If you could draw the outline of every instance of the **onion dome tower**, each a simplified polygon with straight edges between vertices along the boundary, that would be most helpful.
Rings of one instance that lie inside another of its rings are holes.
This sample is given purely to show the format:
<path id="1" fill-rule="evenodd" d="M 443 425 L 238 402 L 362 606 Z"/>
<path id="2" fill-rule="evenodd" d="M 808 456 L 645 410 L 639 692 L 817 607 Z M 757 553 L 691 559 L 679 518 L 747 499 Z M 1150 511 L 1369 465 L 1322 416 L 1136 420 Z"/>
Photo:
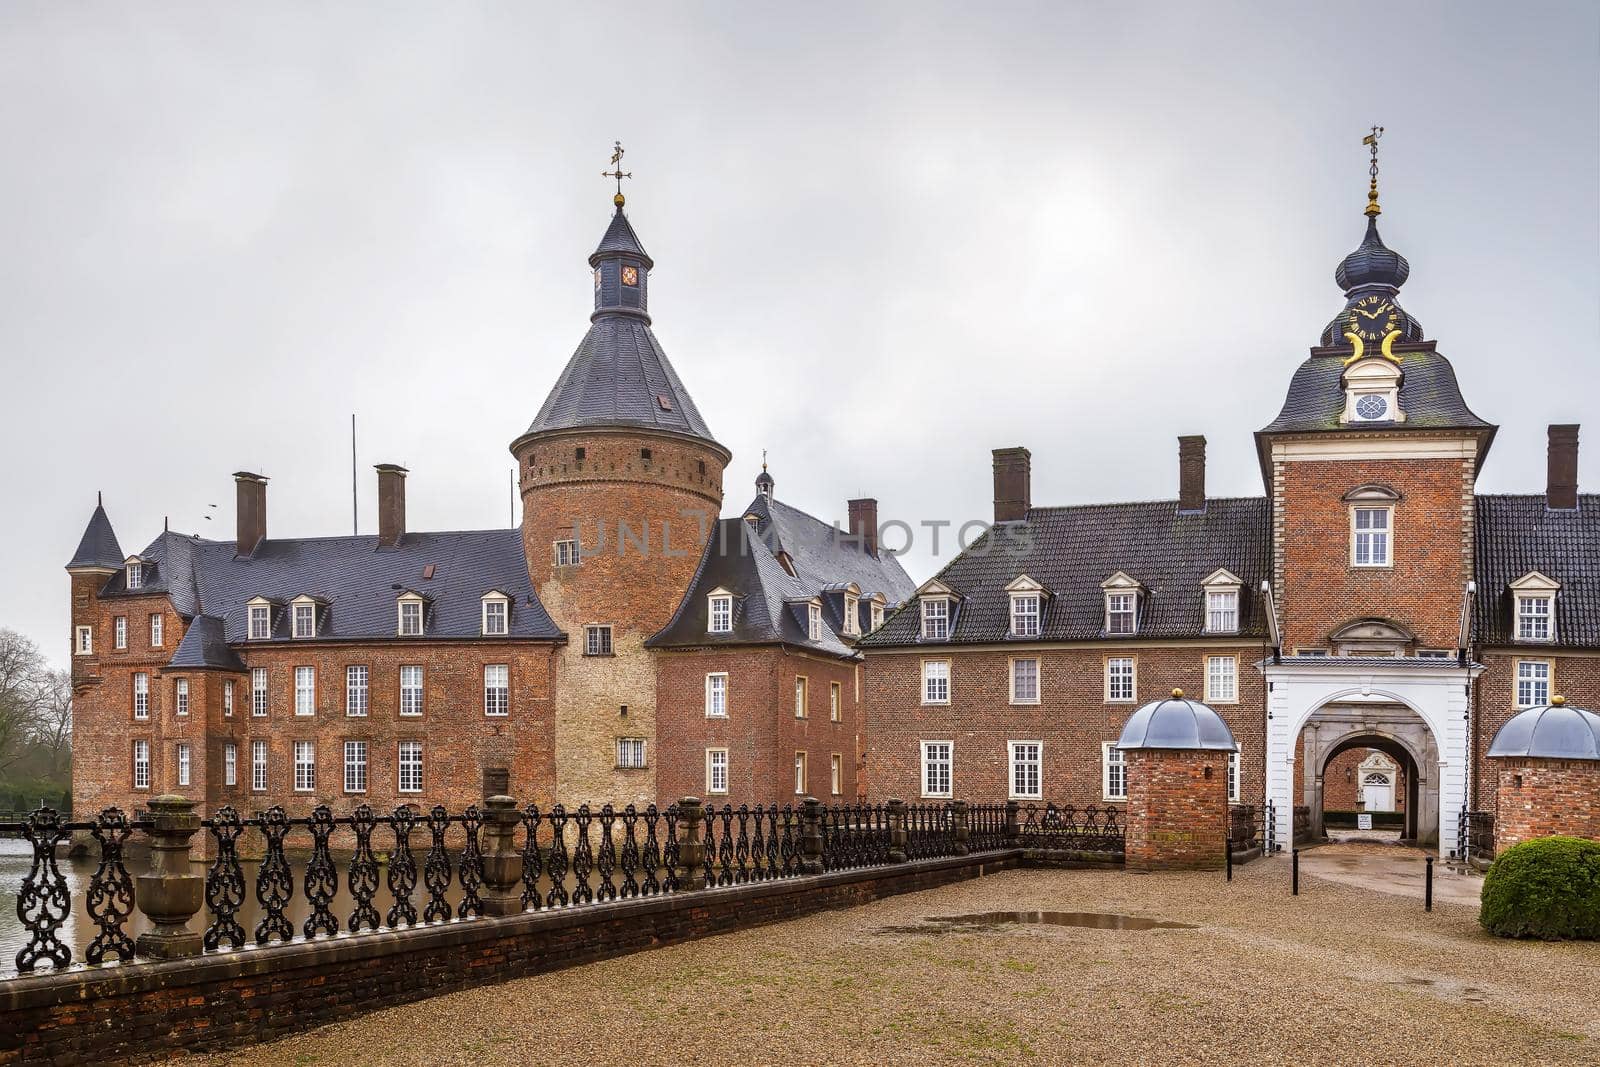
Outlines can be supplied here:
<path id="1" fill-rule="evenodd" d="M 590 327 L 526 431 L 509 446 L 519 467 L 523 539 L 530 576 L 543 606 L 568 637 L 555 690 L 558 797 L 645 803 L 654 800 L 653 772 L 616 770 L 617 737 L 653 737 L 655 687 L 652 661 L 642 642 L 666 624 L 689 586 L 721 509 L 723 473 L 732 453 L 716 441 L 651 328 L 648 294 L 653 263 L 625 213 L 619 165 L 613 216 L 589 261 L 595 298 Z M 620 144 L 611 161 L 620 165 Z"/>

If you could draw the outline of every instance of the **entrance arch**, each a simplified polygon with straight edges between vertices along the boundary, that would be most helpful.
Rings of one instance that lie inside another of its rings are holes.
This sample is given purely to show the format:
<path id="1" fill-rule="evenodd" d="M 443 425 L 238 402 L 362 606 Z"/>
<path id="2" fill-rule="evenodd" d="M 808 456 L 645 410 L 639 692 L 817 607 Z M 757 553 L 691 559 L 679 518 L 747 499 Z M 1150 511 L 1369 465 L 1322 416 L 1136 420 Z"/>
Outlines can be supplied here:
<path id="1" fill-rule="evenodd" d="M 1293 840 L 1294 809 L 1306 801 L 1296 793 L 1296 745 L 1307 725 L 1320 716 L 1317 734 L 1318 760 L 1307 755 L 1307 767 L 1317 779 L 1326 765 L 1327 751 L 1365 736 L 1400 746 L 1417 768 L 1413 780 L 1430 788 L 1420 794 L 1416 815 L 1418 840 L 1435 843 L 1441 857 L 1459 853 L 1459 815 L 1465 804 L 1470 766 L 1468 743 L 1469 687 L 1483 667 L 1446 658 L 1301 656 L 1270 658 L 1259 665 L 1268 687 L 1265 801 L 1271 808 L 1275 845 L 1287 848 Z M 1328 729 L 1324 745 L 1322 722 L 1341 724 Z"/>
<path id="2" fill-rule="evenodd" d="M 1357 798 L 1371 790 L 1385 793 L 1387 803 L 1375 810 L 1369 799 L 1365 810 L 1402 811 L 1401 839 L 1421 845 L 1436 845 L 1439 821 L 1438 768 L 1440 762 L 1438 746 L 1426 723 L 1410 709 L 1394 705 L 1361 705 L 1327 707 L 1309 719 L 1300 739 L 1302 769 L 1298 803 L 1311 809 L 1311 833 L 1314 838 L 1325 837 L 1327 771 L 1337 757 L 1352 750 L 1373 750 L 1385 754 L 1397 767 L 1362 767 L 1353 792 Z M 1396 769 L 1405 792 L 1396 796 Z"/>

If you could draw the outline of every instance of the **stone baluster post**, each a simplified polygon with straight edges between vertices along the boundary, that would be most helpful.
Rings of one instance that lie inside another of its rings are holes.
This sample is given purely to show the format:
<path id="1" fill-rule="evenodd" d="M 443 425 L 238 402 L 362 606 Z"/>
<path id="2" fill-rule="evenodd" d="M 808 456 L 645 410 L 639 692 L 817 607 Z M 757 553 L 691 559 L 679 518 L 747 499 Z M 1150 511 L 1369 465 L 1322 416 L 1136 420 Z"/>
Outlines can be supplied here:
<path id="1" fill-rule="evenodd" d="M 497 795 L 484 800 L 483 888 L 480 893 L 484 916 L 501 916 L 518 914 L 524 911 L 521 896 L 522 857 L 514 845 L 515 832 L 520 820 L 516 799 L 509 796 Z"/>
<path id="2" fill-rule="evenodd" d="M 824 869 L 823 862 L 822 805 L 816 797 L 807 796 L 803 799 L 802 810 L 802 872 L 809 875 L 822 874 Z"/>
<path id="3" fill-rule="evenodd" d="M 679 840 L 679 849 L 677 875 L 679 892 L 702 889 L 702 870 L 704 862 L 704 848 L 702 836 L 702 825 L 704 818 L 704 806 L 701 798 L 689 796 L 678 801 L 677 829 Z"/>
<path id="4" fill-rule="evenodd" d="M 954 855 L 963 856 L 970 854 L 970 831 L 968 803 L 965 799 L 958 799 L 951 802 L 951 815 L 954 840 Z"/>
<path id="5" fill-rule="evenodd" d="M 203 905 L 205 879 L 203 874 L 192 873 L 190 840 L 202 826 L 193 801 L 178 795 L 163 795 L 150 800 L 149 808 L 154 827 L 150 832 L 151 870 L 135 879 L 135 896 L 138 907 L 152 923 L 152 929 L 138 936 L 136 947 L 138 955 L 152 959 L 171 959 L 197 955 L 202 952 L 202 933 L 188 929 L 188 924 Z"/>
<path id="6" fill-rule="evenodd" d="M 1022 830 L 1020 816 L 1020 803 L 1015 800 L 1007 800 L 1005 811 L 1005 835 L 1007 848 L 1022 848 Z"/>
<path id="7" fill-rule="evenodd" d="M 908 858 L 906 816 L 906 806 L 904 800 L 897 798 L 892 798 L 887 801 L 888 816 L 890 823 L 890 844 L 889 861 L 895 863 L 905 863 Z"/>

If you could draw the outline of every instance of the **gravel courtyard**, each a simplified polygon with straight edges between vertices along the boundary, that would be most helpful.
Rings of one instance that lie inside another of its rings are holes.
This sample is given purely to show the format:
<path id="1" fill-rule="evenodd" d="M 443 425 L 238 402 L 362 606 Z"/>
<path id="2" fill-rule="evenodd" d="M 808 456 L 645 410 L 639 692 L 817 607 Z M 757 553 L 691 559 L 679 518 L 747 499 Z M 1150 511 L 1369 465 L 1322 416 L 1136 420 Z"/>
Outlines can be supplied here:
<path id="1" fill-rule="evenodd" d="M 1299 898 L 1289 896 L 1287 859 L 1242 866 L 1229 886 L 1219 874 L 1133 874 L 1074 871 L 1021 871 L 462 993 L 376 1014 L 207 1062 L 286 1064 L 736 1064 L 1151 1063 L 1475 1063 L 1600 1061 L 1600 949 L 1593 944 L 1508 943 L 1480 933 L 1473 908 L 1443 904 L 1427 915 L 1418 901 L 1305 876 Z M 1031 909 L 1135 915 L 1195 925 L 1194 929 L 1111 930 L 1035 924 L 957 925 L 924 923 L 928 917 Z"/>

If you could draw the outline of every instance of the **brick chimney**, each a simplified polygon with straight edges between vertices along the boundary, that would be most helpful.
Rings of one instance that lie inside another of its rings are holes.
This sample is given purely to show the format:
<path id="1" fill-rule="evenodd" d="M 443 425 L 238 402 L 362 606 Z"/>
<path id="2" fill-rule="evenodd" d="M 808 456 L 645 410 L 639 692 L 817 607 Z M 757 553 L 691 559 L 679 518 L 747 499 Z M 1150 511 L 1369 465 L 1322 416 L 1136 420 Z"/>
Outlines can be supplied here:
<path id="1" fill-rule="evenodd" d="M 994 507 L 994 520 L 996 524 L 1023 520 L 1031 504 L 1031 454 L 1026 447 L 1014 447 L 993 450 Z"/>
<path id="2" fill-rule="evenodd" d="M 877 502 L 874 497 L 848 500 L 849 531 L 851 535 L 866 554 L 876 558 L 878 553 L 878 531 Z"/>
<path id="3" fill-rule="evenodd" d="M 1552 509 L 1572 510 L 1578 508 L 1577 487 L 1579 433 L 1579 424 L 1552 424 L 1548 428 L 1547 506 Z"/>
<path id="4" fill-rule="evenodd" d="M 233 475 L 236 482 L 236 554 L 243 556 L 250 556 L 266 535 L 266 493 L 267 477 L 241 470 Z"/>
<path id="5" fill-rule="evenodd" d="M 1203 512 L 1206 507 L 1205 482 L 1205 465 L 1206 437 L 1199 435 L 1179 436 L 1179 474 L 1180 478 L 1178 511 L 1183 512 Z"/>
<path id="6" fill-rule="evenodd" d="M 393 464 L 377 464 L 374 469 L 378 472 L 378 546 L 393 547 L 399 543 L 406 530 L 405 479 L 408 472 L 406 468 Z"/>

